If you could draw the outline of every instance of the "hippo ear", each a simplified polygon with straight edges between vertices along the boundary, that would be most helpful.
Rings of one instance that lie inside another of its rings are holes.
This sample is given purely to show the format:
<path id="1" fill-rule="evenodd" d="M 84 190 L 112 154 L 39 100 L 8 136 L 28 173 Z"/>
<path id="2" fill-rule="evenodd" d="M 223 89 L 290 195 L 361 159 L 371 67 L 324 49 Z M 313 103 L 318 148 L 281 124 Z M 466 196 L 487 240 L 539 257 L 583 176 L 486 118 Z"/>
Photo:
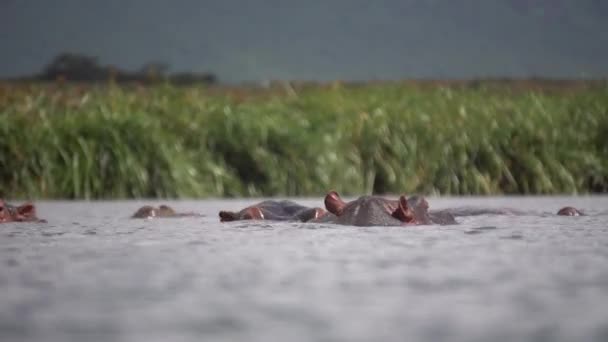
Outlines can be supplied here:
<path id="1" fill-rule="evenodd" d="M 324 201 L 327 211 L 337 216 L 340 216 L 346 204 L 340 197 L 338 193 L 334 191 L 330 191 L 326 196 Z"/>
<path id="2" fill-rule="evenodd" d="M 221 211 L 219 212 L 220 222 L 227 222 L 234 221 L 238 219 L 238 215 L 236 213 L 228 211 Z"/>
<path id="3" fill-rule="evenodd" d="M 414 214 L 410 208 L 409 207 L 408 202 L 405 196 L 400 196 L 399 201 L 397 208 L 393 211 L 392 216 L 398 219 L 403 222 L 408 223 L 412 223 L 415 219 Z"/>
<path id="4" fill-rule="evenodd" d="M 33 218 L 36 216 L 35 207 L 32 203 L 26 203 L 16 208 L 17 209 L 17 213 L 21 216 L 25 218 Z"/>

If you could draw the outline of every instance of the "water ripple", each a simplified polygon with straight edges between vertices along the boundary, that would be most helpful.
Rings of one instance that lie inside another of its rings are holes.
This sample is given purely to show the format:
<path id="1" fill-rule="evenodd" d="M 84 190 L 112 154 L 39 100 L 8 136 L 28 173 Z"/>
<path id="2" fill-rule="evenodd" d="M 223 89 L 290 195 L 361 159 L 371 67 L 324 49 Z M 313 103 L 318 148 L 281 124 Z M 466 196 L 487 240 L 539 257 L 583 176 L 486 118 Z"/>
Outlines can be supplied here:
<path id="1" fill-rule="evenodd" d="M 0 339 L 25 341 L 108 340 L 259 341 L 278 340 L 301 341 L 443 340 L 456 341 L 604 341 L 608 335 L 606 324 L 608 298 L 608 215 L 576 218 L 521 216 L 463 218 L 460 225 L 445 227 L 351 227 L 323 224 L 252 222 L 218 223 L 216 214 L 219 208 L 233 208 L 245 203 L 205 201 L 192 203 L 176 202 L 172 207 L 200 208 L 207 217 L 154 220 L 133 220 L 127 216 L 140 202 L 77 202 L 40 204 L 39 215 L 48 219 L 49 224 L 10 224 L 0 227 Z M 431 201 L 439 206 L 495 204 L 547 211 L 566 203 L 601 212 L 608 204 L 606 197 L 567 199 L 473 199 L 461 198 Z"/>

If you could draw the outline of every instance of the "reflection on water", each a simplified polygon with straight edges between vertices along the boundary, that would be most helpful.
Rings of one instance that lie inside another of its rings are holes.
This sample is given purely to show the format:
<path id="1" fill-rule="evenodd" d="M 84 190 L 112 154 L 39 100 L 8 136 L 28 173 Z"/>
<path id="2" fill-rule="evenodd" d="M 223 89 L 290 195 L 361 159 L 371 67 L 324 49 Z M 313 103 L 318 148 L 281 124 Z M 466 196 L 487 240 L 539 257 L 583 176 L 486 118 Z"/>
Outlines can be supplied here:
<path id="1" fill-rule="evenodd" d="M 144 202 L 41 202 L 37 210 L 48 224 L 6 224 L 0 226 L 0 341 L 52 341 L 165 340 L 264 341 L 270 340 L 319 341 L 421 340 L 430 341 L 608 341 L 608 197 L 583 197 L 579 198 L 470 198 L 430 199 L 431 207 L 440 208 L 465 205 L 504 206 L 550 213 L 565 205 L 575 205 L 594 215 L 585 217 L 485 216 L 459 218 L 460 225 L 440 227 L 351 227 L 297 223 L 239 222 L 220 224 L 216 214 L 221 209 L 237 209 L 255 201 L 199 201 L 170 203 L 176 210 L 201 212 L 204 217 L 146 220 L 128 218 Z M 321 200 L 299 200 L 305 204 L 318 205 Z"/>

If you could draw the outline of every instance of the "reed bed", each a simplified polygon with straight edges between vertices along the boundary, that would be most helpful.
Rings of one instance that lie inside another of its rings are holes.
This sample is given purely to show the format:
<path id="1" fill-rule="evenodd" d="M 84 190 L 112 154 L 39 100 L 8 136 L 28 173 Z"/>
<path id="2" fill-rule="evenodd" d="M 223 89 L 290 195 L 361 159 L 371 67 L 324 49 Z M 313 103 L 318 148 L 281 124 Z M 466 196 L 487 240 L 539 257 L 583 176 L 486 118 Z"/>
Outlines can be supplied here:
<path id="1" fill-rule="evenodd" d="M 403 83 L 379 83 L 375 84 L 256 88 L 178 87 L 162 85 L 148 87 L 108 85 L 32 84 L 0 84 L 0 197 L 19 198 L 115 199 L 120 198 L 185 198 L 263 196 L 319 196 L 332 188 L 346 195 L 370 193 L 416 193 L 440 195 L 541 194 L 605 192 L 608 188 L 608 86 L 602 83 L 584 87 L 548 89 L 496 84 L 443 85 L 421 86 Z"/>

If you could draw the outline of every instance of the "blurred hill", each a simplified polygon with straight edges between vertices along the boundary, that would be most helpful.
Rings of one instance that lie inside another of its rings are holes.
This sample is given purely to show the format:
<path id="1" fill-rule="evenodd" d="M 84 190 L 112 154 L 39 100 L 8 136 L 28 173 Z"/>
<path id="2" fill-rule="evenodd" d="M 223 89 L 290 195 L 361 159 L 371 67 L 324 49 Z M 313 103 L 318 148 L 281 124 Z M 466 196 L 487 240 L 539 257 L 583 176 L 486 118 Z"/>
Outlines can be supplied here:
<path id="1" fill-rule="evenodd" d="M 137 72 L 128 71 L 112 65 L 106 66 L 99 63 L 98 58 L 75 53 L 62 53 L 54 58 L 41 72 L 32 75 L 15 78 L 12 80 L 31 81 L 69 81 L 92 82 L 103 82 L 107 81 L 122 82 L 154 83 L 167 81 L 174 84 L 193 84 L 198 83 L 213 84 L 217 83 L 217 78 L 214 74 L 208 73 L 177 73 L 171 74 L 167 73 L 168 65 L 162 62 L 150 62 L 141 67 Z"/>
<path id="2" fill-rule="evenodd" d="M 415 78 L 541 77 L 562 78 L 598 78 L 608 76 L 608 2 L 601 0 L 486 0 L 389 0 L 373 2 L 363 0 L 303 1 L 268 0 L 263 2 L 182 0 L 175 2 L 156 0 L 112 0 L 86 3 L 75 0 L 56 0 L 51 7 L 32 0 L 10 1 L 0 1 L 0 38 L 3 52 L 0 56 L 0 77 L 22 76 L 39 70 L 50 60 L 64 51 L 71 51 L 95 57 L 126 70 L 138 70 L 142 61 L 159 60 L 171 66 L 172 73 L 210 71 L 226 82 L 277 80 L 359 80 Z"/>

